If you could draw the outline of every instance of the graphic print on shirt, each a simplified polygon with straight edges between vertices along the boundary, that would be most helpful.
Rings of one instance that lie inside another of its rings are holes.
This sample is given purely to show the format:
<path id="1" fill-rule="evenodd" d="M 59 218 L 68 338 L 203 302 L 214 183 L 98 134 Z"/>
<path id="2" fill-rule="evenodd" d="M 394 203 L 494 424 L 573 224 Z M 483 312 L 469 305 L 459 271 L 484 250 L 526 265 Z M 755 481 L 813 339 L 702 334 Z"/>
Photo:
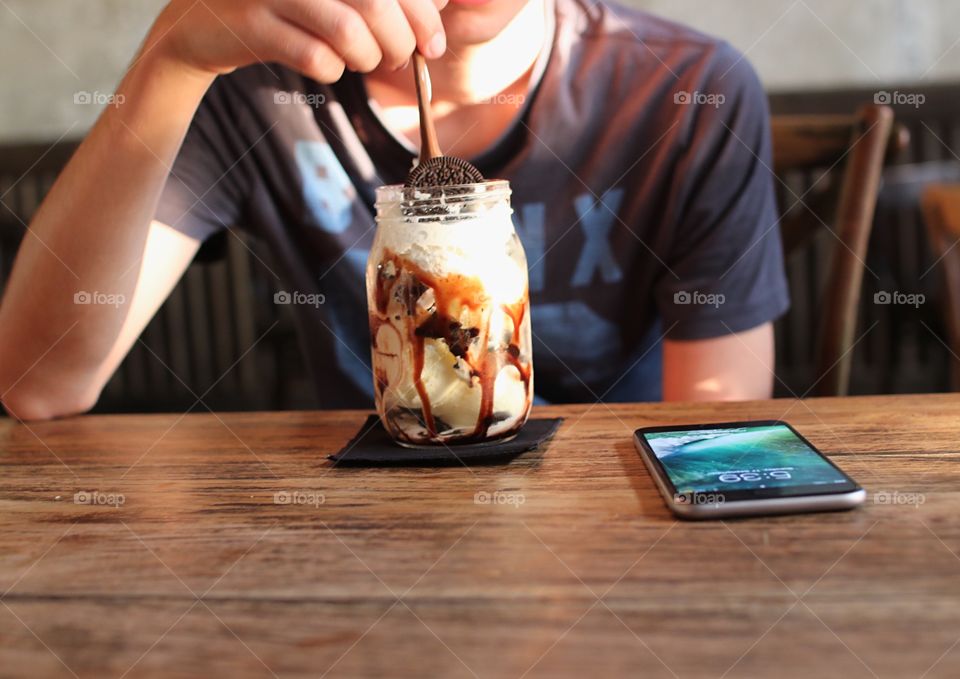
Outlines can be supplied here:
<path id="1" fill-rule="evenodd" d="M 353 218 L 353 205 L 357 198 L 355 189 L 337 157 L 327 142 L 314 140 L 300 140 L 295 143 L 294 156 L 302 179 L 303 197 L 306 206 L 315 223 L 328 232 L 334 234 L 344 233 L 349 227 Z"/>
<path id="2" fill-rule="evenodd" d="M 618 326 L 600 316 L 582 301 L 533 304 L 530 310 L 535 346 L 534 351 L 537 363 L 558 364 L 558 372 L 564 373 L 572 370 L 577 373 L 568 377 L 579 377 L 585 380 L 597 379 L 610 371 L 612 364 L 607 361 L 620 353 L 622 345 Z M 540 344 L 543 349 L 538 352 L 535 344 Z M 576 328 L 576 333 L 570 330 Z"/>
<path id="3" fill-rule="evenodd" d="M 590 192 L 575 196 L 573 203 L 578 219 L 577 224 L 584 239 L 575 268 L 569 283 L 571 288 L 580 288 L 590 285 L 597 274 L 604 283 L 617 283 L 623 278 L 623 271 L 614 256 L 610 239 L 624 195 L 623 189 L 610 189 L 598 200 Z M 513 222 L 526 253 L 529 268 L 530 290 L 531 294 L 544 291 L 546 282 L 547 260 L 545 206 L 541 201 L 515 206 Z M 562 232 L 560 237 L 566 237 L 571 234 Z"/>
<path id="4" fill-rule="evenodd" d="M 513 216 L 514 227 L 523 246 L 528 263 L 529 283 L 529 290 L 531 294 L 542 292 L 545 286 L 546 259 L 545 207 L 543 203 L 535 202 L 516 207 Z"/>
<path id="5" fill-rule="evenodd" d="M 577 379 L 568 373 L 571 368 L 583 374 L 583 379 L 596 379 L 608 374 L 622 350 L 622 341 L 618 326 L 610 320 L 602 317 L 582 300 L 552 301 L 537 301 L 535 297 L 546 289 L 548 253 L 546 230 L 546 205 L 540 201 L 515 206 L 514 224 L 528 260 L 535 353 L 537 364 L 560 375 L 561 382 Z M 622 189 L 611 189 L 598 201 L 593 194 L 583 193 L 574 197 L 573 204 L 578 220 L 575 224 L 583 235 L 584 243 L 577 251 L 577 262 L 568 284 L 569 289 L 587 287 L 598 279 L 605 283 L 618 282 L 624 273 L 614 257 L 610 238 L 623 197 Z M 572 226 L 559 232 L 559 238 L 576 238 L 576 232 Z M 569 331 L 574 326 L 583 330 L 575 333 Z"/>
<path id="6" fill-rule="evenodd" d="M 580 228 L 585 240 L 571 282 L 571 287 L 582 287 L 590 284 L 594 277 L 595 272 L 599 271 L 603 283 L 616 283 L 622 279 L 623 273 L 612 252 L 610 240 L 611 231 L 617 219 L 617 213 L 623 198 L 623 189 L 610 189 L 597 201 L 593 195 L 582 194 L 574 200 L 574 206 L 580 222 Z"/>

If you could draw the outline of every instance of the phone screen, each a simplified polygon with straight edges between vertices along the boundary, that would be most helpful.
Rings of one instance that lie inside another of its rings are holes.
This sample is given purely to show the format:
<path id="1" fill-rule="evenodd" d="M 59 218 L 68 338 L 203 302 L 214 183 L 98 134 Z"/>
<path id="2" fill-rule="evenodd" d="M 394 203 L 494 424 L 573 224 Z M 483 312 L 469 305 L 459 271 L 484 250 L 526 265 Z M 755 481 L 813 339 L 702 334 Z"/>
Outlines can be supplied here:
<path id="1" fill-rule="evenodd" d="M 772 422 L 738 425 L 707 425 L 702 428 L 672 429 L 659 428 L 638 432 L 655 455 L 677 493 L 722 493 L 728 500 L 848 492 L 859 489 L 855 483 L 785 423 Z"/>

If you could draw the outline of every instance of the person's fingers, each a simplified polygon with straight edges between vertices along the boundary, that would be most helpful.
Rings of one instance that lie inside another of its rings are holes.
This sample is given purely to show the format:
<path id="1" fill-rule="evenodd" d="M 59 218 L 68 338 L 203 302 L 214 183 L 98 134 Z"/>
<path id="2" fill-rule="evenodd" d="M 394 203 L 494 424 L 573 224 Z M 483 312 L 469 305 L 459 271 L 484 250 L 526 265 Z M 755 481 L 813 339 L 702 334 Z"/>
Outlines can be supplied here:
<path id="1" fill-rule="evenodd" d="M 260 35 L 270 38 L 260 37 L 265 43 L 262 50 L 264 59 L 277 61 L 319 82 L 330 84 L 340 79 L 346 67 L 344 60 L 332 47 L 312 34 L 278 16 L 272 16 L 266 20 Z"/>
<path id="2" fill-rule="evenodd" d="M 410 58 L 417 45 L 417 39 L 402 9 L 397 0 L 344 0 L 361 15 L 375 38 L 382 52 L 382 64 L 388 68 L 395 69 L 402 67 Z"/>
<path id="3" fill-rule="evenodd" d="M 429 58 L 439 58 L 446 51 L 446 38 L 439 11 L 437 0 L 399 0 L 405 15 L 417 38 L 417 47 L 422 54 Z"/>
<path id="4" fill-rule="evenodd" d="M 364 73 L 372 71 L 380 64 L 383 54 L 378 43 L 363 17 L 355 9 L 337 0 L 315 1 L 317 0 L 283 0 L 277 4 L 276 9 L 281 16 L 306 31 L 316 36 L 334 50 L 351 70 Z"/>

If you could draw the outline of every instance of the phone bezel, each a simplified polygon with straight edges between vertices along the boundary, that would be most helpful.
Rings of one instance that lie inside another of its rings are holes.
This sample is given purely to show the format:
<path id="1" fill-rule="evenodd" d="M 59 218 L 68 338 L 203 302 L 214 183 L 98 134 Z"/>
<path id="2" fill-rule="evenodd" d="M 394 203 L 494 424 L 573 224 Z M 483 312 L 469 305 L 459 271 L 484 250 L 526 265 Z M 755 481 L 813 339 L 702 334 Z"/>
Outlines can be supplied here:
<path id="1" fill-rule="evenodd" d="M 684 506 L 675 499 L 681 495 L 692 495 L 692 506 L 706 506 L 698 502 L 696 498 L 714 495 L 722 495 L 724 500 L 723 504 L 764 500 L 791 499 L 824 496 L 841 496 L 861 492 L 862 488 L 848 475 L 791 425 L 785 421 L 772 419 L 729 422 L 674 425 L 662 425 L 637 429 L 634 433 L 634 438 L 645 450 L 644 458 L 656 468 L 656 475 L 673 497 L 665 499 L 673 506 Z M 648 433 L 681 432 L 702 429 L 731 429 L 747 427 L 778 426 L 786 427 L 806 445 L 846 480 L 845 484 L 824 484 L 785 486 L 732 491 L 719 489 L 681 493 L 674 484 L 667 470 L 644 436 Z"/>

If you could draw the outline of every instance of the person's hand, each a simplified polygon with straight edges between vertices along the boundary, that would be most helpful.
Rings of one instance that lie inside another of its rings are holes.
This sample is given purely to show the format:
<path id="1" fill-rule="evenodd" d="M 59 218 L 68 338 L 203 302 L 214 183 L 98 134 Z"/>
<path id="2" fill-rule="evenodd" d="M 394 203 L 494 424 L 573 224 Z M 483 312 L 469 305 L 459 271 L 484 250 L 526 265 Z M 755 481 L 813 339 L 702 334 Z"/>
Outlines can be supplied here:
<path id="1" fill-rule="evenodd" d="M 146 42 L 145 50 L 157 50 L 177 63 L 201 74 L 215 76 L 255 62 L 278 62 L 320 82 L 331 83 L 339 80 L 345 68 L 358 72 L 369 72 L 381 65 L 391 69 L 403 68 L 416 48 L 428 58 L 437 58 L 445 52 L 446 40 L 439 12 L 448 0 L 208 0 L 198 3 L 193 0 L 172 0 L 160 14 Z"/>

